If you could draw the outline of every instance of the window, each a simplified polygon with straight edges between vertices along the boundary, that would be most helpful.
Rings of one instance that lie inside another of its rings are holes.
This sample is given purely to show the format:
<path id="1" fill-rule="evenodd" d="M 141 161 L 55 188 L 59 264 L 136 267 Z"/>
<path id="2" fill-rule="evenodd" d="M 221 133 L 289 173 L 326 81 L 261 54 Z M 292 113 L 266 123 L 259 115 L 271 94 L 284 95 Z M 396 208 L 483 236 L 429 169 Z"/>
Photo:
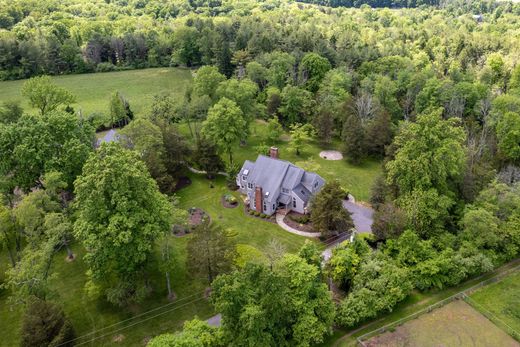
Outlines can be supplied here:
<path id="1" fill-rule="evenodd" d="M 275 204 L 273 204 L 273 210 L 277 209 L 276 208 Z"/>
<path id="2" fill-rule="evenodd" d="M 243 179 L 245 181 L 247 178 L 247 176 L 243 175 L 242 177 L 242 181 Z"/>
<path id="3" fill-rule="evenodd" d="M 293 208 L 296 208 L 296 200 L 297 199 L 293 198 Z"/>
<path id="4" fill-rule="evenodd" d="M 303 190 L 301 190 L 301 192 L 304 196 L 305 195 L 305 191 Z"/>
<path id="5" fill-rule="evenodd" d="M 267 210 L 265 202 L 264 202 L 263 206 L 263 210 L 266 211 Z"/>
<path id="6" fill-rule="evenodd" d="M 318 186 L 318 182 L 316 182 L 314 186 L 316 189 Z"/>
<path id="7" fill-rule="evenodd" d="M 282 188 L 282 192 L 287 194 L 288 192 L 289 194 L 289 189 L 285 188 Z"/>

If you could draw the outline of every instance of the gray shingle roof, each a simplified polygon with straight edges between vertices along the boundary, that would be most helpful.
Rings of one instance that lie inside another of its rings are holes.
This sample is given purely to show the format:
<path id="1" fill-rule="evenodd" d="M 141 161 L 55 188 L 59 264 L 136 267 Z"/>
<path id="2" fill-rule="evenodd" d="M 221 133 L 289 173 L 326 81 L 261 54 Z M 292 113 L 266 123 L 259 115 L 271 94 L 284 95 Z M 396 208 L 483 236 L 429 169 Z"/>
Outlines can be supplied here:
<path id="1" fill-rule="evenodd" d="M 280 195 L 280 189 L 284 188 L 294 192 L 298 196 L 306 203 L 311 197 L 312 186 L 316 179 L 322 180 L 320 176 L 314 173 L 310 173 L 286 161 L 272 158 L 263 155 L 259 155 L 255 163 L 246 160 L 239 174 L 243 176 L 245 171 L 248 170 L 247 181 L 261 187 L 263 195 L 265 201 L 271 203 L 280 197 L 280 202 L 287 204 L 290 200 L 289 196 Z"/>
<path id="2" fill-rule="evenodd" d="M 264 195 L 268 192 L 270 193 L 268 197 L 266 197 L 266 201 L 271 202 L 273 198 L 277 198 L 273 193 L 279 188 L 291 163 L 281 160 L 274 159 L 261 155 L 257 159 L 254 165 L 251 176 L 248 181 L 260 186 Z"/>
<path id="3" fill-rule="evenodd" d="M 298 186 L 294 188 L 293 192 L 303 201 L 306 202 L 310 199 L 311 195 L 310 191 L 301 184 L 298 185 Z"/>

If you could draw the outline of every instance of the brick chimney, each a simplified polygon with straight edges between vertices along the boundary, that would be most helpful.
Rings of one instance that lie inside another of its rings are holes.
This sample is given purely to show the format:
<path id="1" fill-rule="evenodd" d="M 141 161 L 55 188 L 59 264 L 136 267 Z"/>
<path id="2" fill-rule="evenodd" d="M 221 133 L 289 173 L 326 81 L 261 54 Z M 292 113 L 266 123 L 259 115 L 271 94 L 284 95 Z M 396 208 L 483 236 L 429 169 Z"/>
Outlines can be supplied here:
<path id="1" fill-rule="evenodd" d="M 263 209 L 263 203 L 262 188 L 257 186 L 255 190 L 255 199 L 256 211 L 261 213 L 263 212 L 262 207 Z"/>
<path id="2" fill-rule="evenodd" d="M 279 151 L 277 147 L 270 147 L 270 152 L 269 150 L 270 157 L 274 159 L 278 159 L 279 157 Z"/>

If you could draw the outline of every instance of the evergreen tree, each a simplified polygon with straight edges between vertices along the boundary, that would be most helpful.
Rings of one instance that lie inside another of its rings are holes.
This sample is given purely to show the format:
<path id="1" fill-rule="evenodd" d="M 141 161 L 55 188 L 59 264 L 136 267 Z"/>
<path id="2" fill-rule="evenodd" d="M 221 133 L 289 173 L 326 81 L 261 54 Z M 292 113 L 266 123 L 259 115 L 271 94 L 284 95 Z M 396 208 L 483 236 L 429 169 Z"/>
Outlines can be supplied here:
<path id="1" fill-rule="evenodd" d="M 51 347 L 64 346 L 68 347 L 74 346 L 73 340 L 75 336 L 74 330 L 70 322 L 66 317 L 63 311 L 53 303 L 33 297 L 29 302 L 27 309 L 23 317 L 21 333 L 21 338 L 20 347 L 38 347 L 47 346 Z"/>
<path id="2" fill-rule="evenodd" d="M 354 114 L 350 114 L 346 119 L 343 126 L 342 136 L 344 149 L 343 150 L 347 158 L 347 160 L 357 165 L 365 155 L 365 131 L 362 125 L 360 118 Z"/>
<path id="3" fill-rule="evenodd" d="M 311 202 L 311 220 L 315 230 L 322 233 L 322 235 L 327 235 L 332 232 L 338 232 L 349 231 L 354 225 L 350 214 L 343 206 L 343 199 L 345 195 L 344 191 L 340 186 L 338 181 L 332 181 L 326 183 L 321 189 L 313 198 Z"/>

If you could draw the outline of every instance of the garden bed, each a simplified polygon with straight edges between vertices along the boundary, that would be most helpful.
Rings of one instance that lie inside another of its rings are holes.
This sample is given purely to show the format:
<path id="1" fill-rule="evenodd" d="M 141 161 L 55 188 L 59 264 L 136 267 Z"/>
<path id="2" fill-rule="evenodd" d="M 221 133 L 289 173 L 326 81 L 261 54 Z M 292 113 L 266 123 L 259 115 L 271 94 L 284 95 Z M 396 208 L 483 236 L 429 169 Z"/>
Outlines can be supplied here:
<path id="1" fill-rule="evenodd" d="M 314 228 L 311 222 L 310 221 L 310 217 L 309 215 L 305 215 L 292 211 L 290 211 L 284 218 L 284 222 L 289 226 L 299 231 L 308 232 L 315 232 Z"/>
<path id="2" fill-rule="evenodd" d="M 226 208 L 236 208 L 239 204 L 237 198 L 230 194 L 226 194 L 222 196 L 221 201 L 222 205 Z"/>
<path id="3" fill-rule="evenodd" d="M 275 214 L 268 216 L 264 214 L 251 209 L 247 206 L 245 206 L 244 210 L 245 214 L 253 218 L 259 219 L 262 220 L 276 224 L 276 218 Z"/>
<path id="4" fill-rule="evenodd" d="M 210 216 L 203 210 L 201 208 L 197 208 L 193 207 L 188 210 L 189 214 L 189 225 L 193 228 L 201 224 L 204 219 L 210 220 Z"/>

